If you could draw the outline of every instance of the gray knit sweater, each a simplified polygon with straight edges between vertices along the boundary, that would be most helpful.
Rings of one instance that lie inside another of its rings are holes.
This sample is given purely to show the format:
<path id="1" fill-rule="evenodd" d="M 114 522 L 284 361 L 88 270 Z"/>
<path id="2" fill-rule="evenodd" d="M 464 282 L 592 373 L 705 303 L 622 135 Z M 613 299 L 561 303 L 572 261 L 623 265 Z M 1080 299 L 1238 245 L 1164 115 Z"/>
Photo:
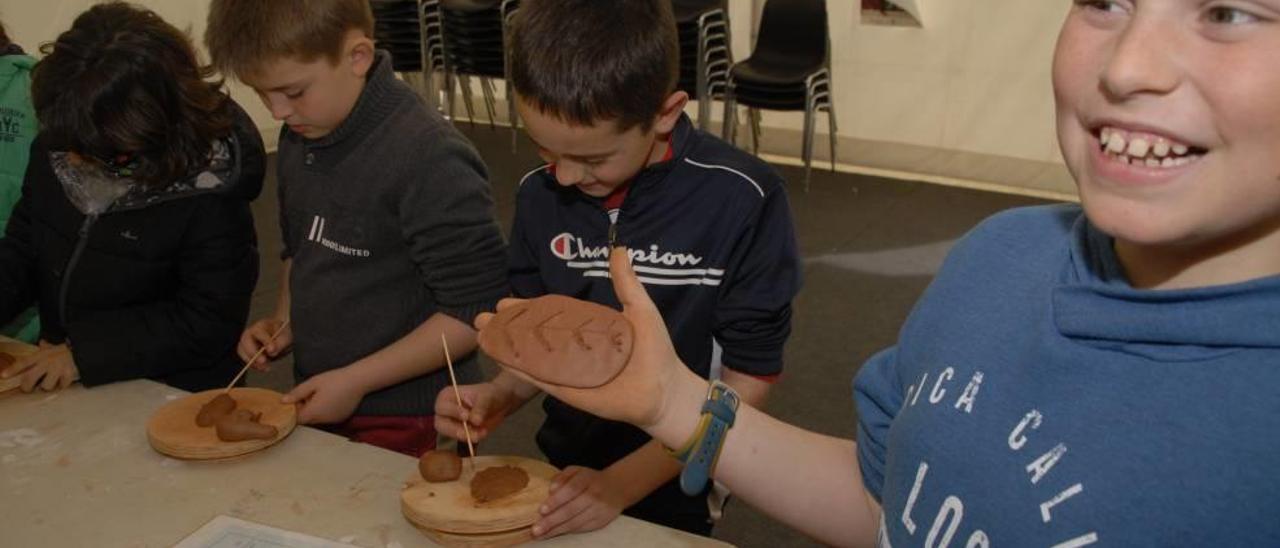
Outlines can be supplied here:
<path id="1" fill-rule="evenodd" d="M 294 333 L 295 377 L 300 381 L 326 371 L 346 366 L 397 341 L 438 311 L 471 325 L 476 314 L 490 309 L 507 292 L 504 239 L 493 217 L 493 204 L 482 159 L 468 141 L 393 74 L 388 53 L 379 51 L 360 98 L 348 118 L 332 134 L 310 141 L 284 127 L 279 141 L 278 164 L 280 215 L 285 257 L 293 260 L 290 280 L 292 329 Z M 357 408 L 357 415 L 431 415 L 436 393 L 450 382 L 444 369 L 368 394 Z M 453 357 L 462 383 L 480 378 L 473 356 Z"/>

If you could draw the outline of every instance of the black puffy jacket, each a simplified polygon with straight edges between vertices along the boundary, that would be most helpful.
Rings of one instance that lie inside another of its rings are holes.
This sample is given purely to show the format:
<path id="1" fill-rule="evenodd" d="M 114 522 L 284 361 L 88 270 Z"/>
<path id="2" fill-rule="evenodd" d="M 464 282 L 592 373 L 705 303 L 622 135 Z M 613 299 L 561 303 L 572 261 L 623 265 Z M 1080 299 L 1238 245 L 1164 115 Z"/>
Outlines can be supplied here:
<path id="1" fill-rule="evenodd" d="M 216 171 L 204 171 L 159 190 L 124 196 L 99 215 L 84 215 L 70 200 L 39 135 L 34 141 L 21 195 L 0 244 L 0 325 L 33 304 L 38 305 L 42 324 L 41 338 L 55 344 L 68 342 L 83 383 L 88 386 L 145 377 L 195 392 L 227 384 L 241 365 L 233 350 L 245 323 L 258 272 L 258 254 L 250 203 L 260 192 L 265 171 L 265 151 L 255 125 L 235 104 L 236 120 L 232 136 L 223 142 L 229 155 Z"/>

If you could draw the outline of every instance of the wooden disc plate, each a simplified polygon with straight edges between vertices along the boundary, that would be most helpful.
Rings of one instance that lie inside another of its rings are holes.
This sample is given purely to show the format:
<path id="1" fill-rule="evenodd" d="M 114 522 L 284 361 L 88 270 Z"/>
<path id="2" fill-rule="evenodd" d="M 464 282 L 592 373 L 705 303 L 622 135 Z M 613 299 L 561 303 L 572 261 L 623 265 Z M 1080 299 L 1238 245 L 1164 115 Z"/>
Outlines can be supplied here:
<path id="1" fill-rule="evenodd" d="M 38 347 L 8 338 L 0 337 L 0 351 L 14 357 L 21 357 L 33 354 L 38 351 Z M 16 376 L 8 379 L 0 379 L 0 393 L 2 393 L 19 388 L 22 382 L 21 376 Z"/>
<path id="2" fill-rule="evenodd" d="M 559 471 L 545 462 L 517 456 L 476 456 L 474 470 L 464 457 L 462 476 L 453 482 L 428 483 L 415 473 L 401 495 L 402 512 L 408 520 L 421 528 L 460 535 L 485 535 L 495 533 L 505 533 L 532 526 L 539 516 L 538 508 L 546 499 L 551 481 Z M 470 482 L 475 473 L 486 468 L 505 465 L 522 467 L 530 476 L 529 484 L 521 491 L 503 498 L 485 503 L 476 503 L 470 493 Z"/>
<path id="3" fill-rule="evenodd" d="M 296 425 L 297 414 L 295 405 L 281 403 L 282 394 L 271 390 L 256 388 L 232 388 L 231 395 L 237 402 L 237 409 L 248 409 L 262 414 L 259 422 L 277 427 L 278 433 L 275 439 L 228 442 L 218 439 L 214 427 L 200 427 L 195 424 L 195 418 L 200 408 L 223 390 L 215 389 L 193 394 L 165 404 L 153 414 L 147 425 L 148 440 L 156 451 L 175 458 L 199 460 L 227 458 L 257 451 L 273 445 L 290 434 Z"/>
<path id="4" fill-rule="evenodd" d="M 418 527 L 424 534 L 434 542 L 443 546 L 457 548 L 504 548 L 523 544 L 533 541 L 532 527 L 525 527 L 511 531 L 483 534 L 458 534 Z"/>

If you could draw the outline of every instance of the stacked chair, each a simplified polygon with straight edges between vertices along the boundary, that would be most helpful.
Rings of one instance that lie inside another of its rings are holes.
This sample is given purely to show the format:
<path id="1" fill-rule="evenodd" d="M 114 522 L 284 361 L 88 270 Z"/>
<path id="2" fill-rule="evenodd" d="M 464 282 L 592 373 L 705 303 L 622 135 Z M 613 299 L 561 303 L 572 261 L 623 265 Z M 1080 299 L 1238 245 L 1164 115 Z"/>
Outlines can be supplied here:
<path id="1" fill-rule="evenodd" d="M 518 0 L 438 0 L 443 29 L 446 113 L 452 118 L 454 111 L 454 79 L 458 80 L 462 91 L 464 107 L 470 119 L 475 120 L 472 110 L 470 77 L 478 77 L 490 125 L 494 128 L 495 94 L 492 78 L 507 78 L 507 35 L 508 23 L 518 7 Z M 506 89 L 508 112 L 513 132 L 513 147 L 515 140 L 515 131 L 518 125 L 510 83 L 507 79 Z"/>
<path id="2" fill-rule="evenodd" d="M 736 105 L 740 103 L 748 107 L 753 139 L 753 151 L 757 151 L 760 131 L 759 109 L 782 111 L 804 111 L 804 121 L 802 153 L 805 167 L 805 190 L 809 187 L 817 111 L 825 110 L 828 114 L 832 171 L 835 169 L 837 127 L 831 81 L 830 47 L 825 0 L 768 0 L 764 8 L 755 47 L 750 57 L 732 66 L 726 87 L 724 139 L 734 143 Z"/>
<path id="3" fill-rule="evenodd" d="M 680 73 L 677 89 L 684 90 L 698 102 L 698 124 L 700 129 L 707 130 L 711 120 L 711 101 L 723 97 L 727 87 L 728 75 L 732 60 L 727 0 L 671 0 L 678 27 L 680 46 Z"/>
<path id="4" fill-rule="evenodd" d="M 427 89 L 421 93 L 430 100 L 432 96 L 432 74 L 441 67 L 438 63 L 442 58 L 432 59 L 427 50 L 428 36 L 419 18 L 419 0 L 372 0 L 371 5 L 375 21 L 374 38 L 379 48 L 391 52 L 393 70 L 404 74 L 408 80 L 409 75 L 420 74 Z M 434 1 L 428 3 L 439 3 Z"/>

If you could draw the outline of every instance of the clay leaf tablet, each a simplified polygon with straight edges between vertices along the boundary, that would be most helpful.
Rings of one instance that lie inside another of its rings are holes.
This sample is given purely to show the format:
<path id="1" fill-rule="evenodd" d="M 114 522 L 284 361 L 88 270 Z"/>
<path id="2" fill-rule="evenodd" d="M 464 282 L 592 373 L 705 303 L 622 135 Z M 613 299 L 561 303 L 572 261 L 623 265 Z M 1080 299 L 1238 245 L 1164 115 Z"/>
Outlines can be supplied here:
<path id="1" fill-rule="evenodd" d="M 521 491 L 529 482 L 529 475 L 524 469 L 516 466 L 496 466 L 481 470 L 473 477 L 470 487 L 471 495 L 476 502 L 483 503 L 499 499 Z"/>
<path id="2" fill-rule="evenodd" d="M 479 342 L 484 351 L 497 361 L 545 383 L 577 388 L 593 388 L 608 383 L 621 371 L 629 359 L 633 346 L 633 327 L 620 312 L 601 305 L 558 295 L 547 295 L 506 308 L 496 314 L 479 334 Z"/>

